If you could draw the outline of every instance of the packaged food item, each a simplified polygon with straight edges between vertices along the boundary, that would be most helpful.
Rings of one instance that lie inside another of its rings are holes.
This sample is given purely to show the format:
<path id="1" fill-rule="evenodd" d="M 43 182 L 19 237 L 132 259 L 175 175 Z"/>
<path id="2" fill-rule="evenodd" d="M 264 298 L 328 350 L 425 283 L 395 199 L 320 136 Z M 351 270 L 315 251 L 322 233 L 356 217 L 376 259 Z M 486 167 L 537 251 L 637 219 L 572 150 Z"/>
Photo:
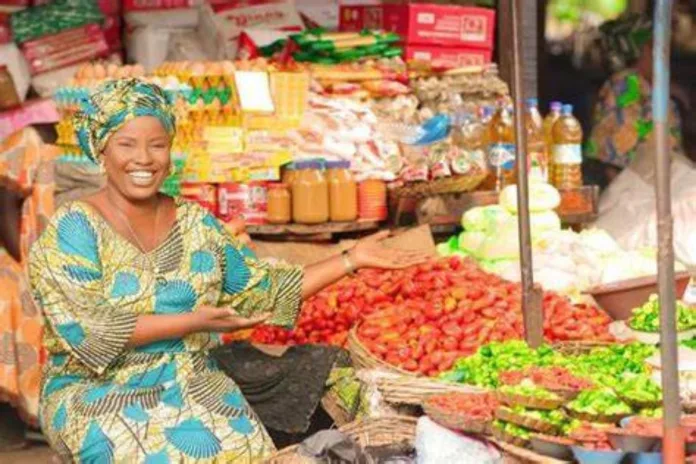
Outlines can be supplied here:
<path id="1" fill-rule="evenodd" d="M 552 133 L 554 143 L 553 148 L 554 170 L 552 178 L 552 182 L 555 187 L 559 189 L 571 189 L 581 187 L 583 182 L 581 165 L 582 161 L 582 151 L 581 147 L 583 136 L 582 128 L 579 122 L 573 115 L 573 105 L 563 105 L 561 116 L 554 125 Z"/>
<path id="2" fill-rule="evenodd" d="M 234 219 L 243 218 L 246 224 L 258 225 L 266 223 L 268 205 L 266 184 L 261 182 L 252 182 L 243 184 L 220 184 L 218 194 L 219 216 L 225 223 Z"/>
<path id="3" fill-rule="evenodd" d="M 268 202 L 267 221 L 272 224 L 288 224 L 291 220 L 291 196 L 289 186 L 283 183 L 275 183 L 268 186 Z"/>
<path id="4" fill-rule="evenodd" d="M 289 189 L 293 189 L 291 188 L 297 173 L 295 163 L 289 163 L 283 167 L 281 177 L 281 182 L 287 185 Z"/>
<path id="5" fill-rule="evenodd" d="M 533 98 L 527 99 L 527 112 L 525 119 L 525 124 L 527 132 L 527 149 L 528 169 L 530 180 L 534 180 L 544 182 L 548 182 L 548 154 L 543 131 L 543 121 L 538 109 L 538 100 Z"/>
<path id="6" fill-rule="evenodd" d="M 296 176 L 292 184 L 292 188 L 293 218 L 295 222 L 305 224 L 318 224 L 327 222 L 329 219 L 329 193 L 326 178 L 322 170 L 322 164 L 317 161 L 296 162 Z"/>
<path id="7" fill-rule="evenodd" d="M 207 209 L 214 215 L 218 215 L 218 200 L 217 189 L 214 184 L 198 183 L 182 183 L 180 189 L 180 195 L 185 199 L 199 203 L 202 206 Z"/>
<path id="8" fill-rule="evenodd" d="M 502 190 L 505 186 L 514 182 L 514 172 L 516 157 L 515 137 L 512 113 L 512 108 L 502 103 L 491 120 L 489 126 L 489 151 L 488 155 L 489 167 L 489 176 L 483 184 L 484 188 L 497 191 Z"/>
<path id="9" fill-rule="evenodd" d="M 333 222 L 348 222 L 356 220 L 358 215 L 358 200 L 357 185 L 350 170 L 350 161 L 336 161 L 327 163 L 327 179 L 329 187 L 330 213 L 330 220 Z"/>
<path id="10" fill-rule="evenodd" d="M 359 215 L 360 219 L 376 221 L 381 221 L 387 219 L 387 191 L 386 184 L 383 180 L 369 179 L 360 183 L 358 192 L 359 198 L 358 203 Z"/>

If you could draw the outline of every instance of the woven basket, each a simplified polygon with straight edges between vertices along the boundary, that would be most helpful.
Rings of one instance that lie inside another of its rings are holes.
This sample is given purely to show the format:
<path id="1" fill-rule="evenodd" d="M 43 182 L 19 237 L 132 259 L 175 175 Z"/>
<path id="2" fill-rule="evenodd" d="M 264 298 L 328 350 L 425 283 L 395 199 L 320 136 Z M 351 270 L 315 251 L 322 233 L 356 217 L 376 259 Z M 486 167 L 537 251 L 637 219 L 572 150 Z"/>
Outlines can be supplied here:
<path id="1" fill-rule="evenodd" d="M 426 415 L 434 421 L 442 426 L 452 430 L 475 434 L 490 434 L 492 420 L 474 419 L 463 414 L 445 410 L 445 409 L 434 405 L 426 400 L 423 404 L 423 409 Z"/>
<path id="2" fill-rule="evenodd" d="M 379 446 L 402 443 L 414 444 L 417 419 L 403 416 L 392 416 L 394 417 L 373 418 L 355 422 L 342 426 L 339 430 L 352 438 L 363 447 L 372 446 Z M 272 464 L 302 464 L 316 462 L 312 459 L 298 455 L 299 445 L 295 445 L 279 451 L 272 455 L 265 463 Z"/>
<path id="3" fill-rule="evenodd" d="M 478 171 L 471 174 L 461 175 L 421 182 L 416 182 L 408 183 L 389 192 L 396 198 L 401 198 L 406 197 L 419 199 L 443 194 L 454 193 L 461 193 L 473 191 L 486 179 L 487 173 L 484 171 Z"/>
<path id="4" fill-rule="evenodd" d="M 530 441 L 520 437 L 514 436 L 503 431 L 497 428 L 493 427 L 492 431 L 492 435 L 498 440 L 521 448 L 528 448 L 530 444 Z"/>
<path id="5" fill-rule="evenodd" d="M 339 398 L 334 392 L 330 391 L 324 395 L 321 401 L 321 404 L 325 412 L 329 415 L 336 425 L 341 426 L 351 422 L 352 418 L 351 413 L 343 408 L 340 404 Z"/>
<path id="6" fill-rule="evenodd" d="M 662 405 L 662 401 L 644 401 L 634 400 L 628 397 L 622 395 L 618 395 L 621 400 L 635 409 L 657 408 Z"/>
<path id="7" fill-rule="evenodd" d="M 597 415 L 573 411 L 572 409 L 566 408 L 567 414 L 571 417 L 579 420 L 593 423 L 610 424 L 617 424 L 623 419 L 630 416 L 631 414 L 604 415 L 602 414 Z"/>
<path id="8" fill-rule="evenodd" d="M 692 414 L 696 414 L 696 401 L 682 401 L 681 406 L 682 406 L 682 410 L 686 413 Z"/>
<path id="9" fill-rule="evenodd" d="M 391 365 L 381 360 L 368 351 L 358 338 L 356 328 L 349 331 L 347 346 L 356 369 L 362 369 L 371 370 L 376 369 L 395 375 L 376 378 L 376 386 L 385 401 L 391 404 L 421 406 L 423 399 L 432 395 L 451 392 L 472 393 L 485 391 L 477 387 L 456 384 L 439 381 L 428 377 L 412 373 Z"/>
<path id="10" fill-rule="evenodd" d="M 548 389 L 550 392 L 555 394 L 561 398 L 566 402 L 569 402 L 575 399 L 579 395 L 582 390 L 569 388 L 557 388 L 555 389 Z"/>
<path id="11" fill-rule="evenodd" d="M 530 430 L 546 434 L 553 434 L 558 432 L 559 428 L 551 423 L 524 415 L 515 413 L 507 408 L 498 408 L 495 414 L 497 419 L 515 424 Z"/>
<path id="12" fill-rule="evenodd" d="M 553 349 L 567 356 L 575 356 L 587 354 L 595 348 L 600 348 L 609 347 L 616 344 L 611 342 L 591 341 L 575 341 L 571 342 L 563 342 L 557 343 L 552 346 Z"/>
<path id="13" fill-rule="evenodd" d="M 513 407 L 514 406 L 520 406 L 531 409 L 550 410 L 554 410 L 560 408 L 565 402 L 561 399 L 541 399 L 528 396 L 512 394 L 508 394 L 497 392 L 497 397 L 499 401 L 505 405 Z"/>

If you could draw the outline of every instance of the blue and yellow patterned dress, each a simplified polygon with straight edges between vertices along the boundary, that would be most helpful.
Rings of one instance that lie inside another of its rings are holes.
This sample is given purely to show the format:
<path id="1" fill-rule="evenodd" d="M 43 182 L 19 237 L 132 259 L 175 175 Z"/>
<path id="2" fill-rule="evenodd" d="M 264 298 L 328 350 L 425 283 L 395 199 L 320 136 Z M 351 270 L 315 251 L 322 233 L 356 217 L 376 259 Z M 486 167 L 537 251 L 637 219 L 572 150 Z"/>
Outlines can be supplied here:
<path id="1" fill-rule="evenodd" d="M 214 217 L 195 204 L 177 201 L 177 221 L 165 242 L 147 256 L 115 232 L 97 211 L 86 203 L 76 202 L 60 208 L 32 250 L 30 261 L 30 281 L 47 322 L 44 344 L 50 354 L 43 378 L 40 418 L 49 443 L 68 461 L 101 463 L 120 462 L 164 463 L 173 462 L 261 462 L 275 447 L 235 383 L 218 369 L 207 353 L 220 343 L 218 334 L 201 333 L 131 349 L 126 346 L 140 314 L 178 314 L 193 311 L 200 305 L 215 305 L 235 308 L 242 315 L 271 310 L 274 324 L 293 325 L 301 303 L 302 269 L 297 267 L 271 266 L 256 259 L 254 254 L 231 237 Z"/>

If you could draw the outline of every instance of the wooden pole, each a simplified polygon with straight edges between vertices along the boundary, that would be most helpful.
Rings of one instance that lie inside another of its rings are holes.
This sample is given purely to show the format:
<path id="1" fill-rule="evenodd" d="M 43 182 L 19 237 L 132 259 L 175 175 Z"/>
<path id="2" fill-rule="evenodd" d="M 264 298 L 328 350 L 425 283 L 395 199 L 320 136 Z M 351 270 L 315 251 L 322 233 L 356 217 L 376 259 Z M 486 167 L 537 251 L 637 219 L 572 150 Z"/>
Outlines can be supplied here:
<path id="1" fill-rule="evenodd" d="M 685 450 L 683 430 L 680 425 L 681 408 L 679 390 L 678 367 L 678 348 L 675 315 L 675 293 L 673 231 L 673 219 L 671 211 L 670 171 L 671 165 L 669 139 L 668 114 L 670 78 L 670 37 L 672 0 L 657 0 L 654 22 L 653 65 L 653 93 L 652 97 L 653 125 L 655 132 L 656 193 L 658 249 L 658 271 L 660 318 L 660 341 L 664 418 L 663 455 L 665 464 L 682 464 L 685 460 Z"/>
<path id="2" fill-rule="evenodd" d="M 522 308 L 524 317 L 525 337 L 528 344 L 532 347 L 538 347 L 543 341 L 543 319 L 541 311 L 541 291 L 534 287 L 533 276 L 531 236 L 529 210 L 528 185 L 528 158 L 526 140 L 524 93 L 521 65 L 522 50 L 521 25 L 521 16 L 520 12 L 522 0 L 510 0 L 511 9 L 510 16 L 512 39 L 512 86 L 514 101 L 514 114 L 516 153 L 518 218 L 522 295 Z"/>

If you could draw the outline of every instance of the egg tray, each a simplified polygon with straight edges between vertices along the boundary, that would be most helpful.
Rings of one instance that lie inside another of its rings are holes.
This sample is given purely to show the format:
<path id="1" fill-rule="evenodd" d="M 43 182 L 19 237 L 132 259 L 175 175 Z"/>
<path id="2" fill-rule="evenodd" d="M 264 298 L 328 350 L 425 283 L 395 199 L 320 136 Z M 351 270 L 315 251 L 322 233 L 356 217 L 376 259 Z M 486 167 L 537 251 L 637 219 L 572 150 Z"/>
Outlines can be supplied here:
<path id="1" fill-rule="evenodd" d="M 541 433 L 551 435 L 558 433 L 559 429 L 557 426 L 546 421 L 516 413 L 504 407 L 502 407 L 497 409 L 495 414 L 496 418 L 503 421 L 512 423 L 530 430 Z"/>

